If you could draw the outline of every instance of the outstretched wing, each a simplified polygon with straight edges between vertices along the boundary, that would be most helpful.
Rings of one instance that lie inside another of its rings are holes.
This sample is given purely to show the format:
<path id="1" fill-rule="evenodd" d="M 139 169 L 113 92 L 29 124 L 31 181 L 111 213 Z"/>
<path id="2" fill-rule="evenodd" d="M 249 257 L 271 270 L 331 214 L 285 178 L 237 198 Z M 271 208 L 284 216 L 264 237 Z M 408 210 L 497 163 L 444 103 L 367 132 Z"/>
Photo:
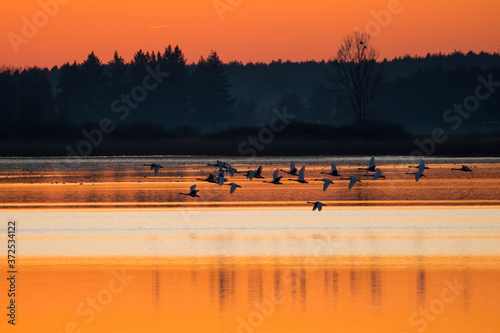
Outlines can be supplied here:
<path id="1" fill-rule="evenodd" d="M 423 169 L 418 169 L 420 170 L 415 173 L 415 179 L 417 183 L 422 176 L 423 174 Z"/>
<path id="2" fill-rule="evenodd" d="M 358 180 L 357 178 L 352 176 L 351 179 L 351 181 L 350 181 L 348 189 L 351 190 Z"/>
<path id="3" fill-rule="evenodd" d="M 419 172 L 421 176 L 422 175 L 425 169 L 425 164 L 419 164 L 418 170 L 418 174 Z"/>
<path id="4" fill-rule="evenodd" d="M 276 169 L 273 174 L 273 181 L 275 181 L 277 179 L 279 171 L 280 170 Z"/>
<path id="5" fill-rule="evenodd" d="M 323 191 L 326 191 L 328 187 L 330 184 L 330 180 L 326 179 L 324 179 Z"/>
<path id="6" fill-rule="evenodd" d="M 305 172 L 305 166 L 304 166 L 300 169 L 299 174 L 299 180 L 304 180 Z"/>
<path id="7" fill-rule="evenodd" d="M 374 156 L 372 156 L 369 163 L 369 168 L 371 168 L 375 166 L 375 160 Z"/>
<path id="8" fill-rule="evenodd" d="M 425 168 L 425 163 L 423 159 L 420 159 L 418 168 L 420 169 L 421 168 Z"/>

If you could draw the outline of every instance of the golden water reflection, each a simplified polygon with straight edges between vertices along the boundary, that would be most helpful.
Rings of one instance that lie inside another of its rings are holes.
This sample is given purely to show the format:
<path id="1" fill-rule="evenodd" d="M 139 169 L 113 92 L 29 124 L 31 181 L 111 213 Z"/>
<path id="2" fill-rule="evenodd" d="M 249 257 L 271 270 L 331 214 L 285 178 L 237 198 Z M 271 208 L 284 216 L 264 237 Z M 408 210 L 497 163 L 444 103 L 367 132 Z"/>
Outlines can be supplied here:
<path id="1" fill-rule="evenodd" d="M 407 165 L 387 163 L 379 166 L 387 178 L 371 181 L 373 174 L 357 168 L 363 164 L 346 163 L 337 165 L 343 177 L 331 177 L 323 173 L 329 172 L 329 164 L 311 161 L 305 162 L 307 185 L 294 182 L 290 176 L 281 171 L 283 185 L 278 186 L 266 183 L 261 179 L 247 180 L 244 173 L 236 173 L 228 182 L 235 182 L 243 187 L 231 194 L 228 187 L 202 181 L 211 173 L 216 175 L 217 169 L 204 163 L 190 163 L 190 159 L 174 162 L 166 160 L 157 178 L 147 166 L 137 162 L 123 162 L 116 158 L 79 164 L 76 168 L 66 169 L 59 166 L 51 168 L 44 164 L 36 164 L 27 172 L 21 169 L 22 161 L 10 164 L 8 168 L 0 162 L 0 208 L 19 208 L 124 207 L 249 207 L 306 206 L 308 201 L 321 201 L 330 206 L 431 205 L 500 205 L 500 171 L 497 163 L 484 163 L 468 164 L 474 172 L 451 171 L 457 164 L 432 164 L 418 184 L 411 173 L 416 171 Z M 269 181 L 274 169 L 287 169 L 288 165 L 282 161 L 264 164 L 263 170 L 264 180 Z M 234 165 L 241 171 L 256 169 L 259 164 L 242 161 Z M 178 193 L 187 193 L 193 183 L 198 186 L 200 198 L 192 198 Z M 353 175 L 363 181 L 348 191 L 349 180 L 341 179 Z M 321 180 L 326 177 L 334 181 L 327 191 L 322 191 L 323 184 Z"/>
<path id="2" fill-rule="evenodd" d="M 500 328 L 497 311 L 500 307 L 500 263 L 496 257 L 459 257 L 386 257 L 320 256 L 316 257 L 202 257 L 196 258 L 142 257 L 62 258 L 25 258 L 23 272 L 18 275 L 22 283 L 19 313 L 19 330 L 26 332 L 63 332 L 68 322 L 85 332 L 348 332 L 497 332 Z"/>

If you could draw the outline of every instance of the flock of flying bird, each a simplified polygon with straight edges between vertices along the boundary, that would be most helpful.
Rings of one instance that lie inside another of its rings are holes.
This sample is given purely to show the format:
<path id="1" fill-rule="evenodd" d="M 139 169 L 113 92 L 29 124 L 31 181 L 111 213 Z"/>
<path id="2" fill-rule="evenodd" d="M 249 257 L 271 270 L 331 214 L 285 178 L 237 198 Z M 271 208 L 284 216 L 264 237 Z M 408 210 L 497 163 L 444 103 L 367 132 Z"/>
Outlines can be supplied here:
<path id="1" fill-rule="evenodd" d="M 259 166 L 257 170 L 239 171 L 228 163 L 220 161 L 217 161 L 215 165 L 210 164 L 207 166 L 213 166 L 218 168 L 217 174 L 210 174 L 206 179 L 196 179 L 207 182 L 218 184 L 219 186 L 230 185 L 230 194 L 233 194 L 237 188 L 241 188 L 241 186 L 233 182 L 228 184 L 224 184 L 229 181 L 225 176 L 233 176 L 237 173 L 245 173 L 247 179 L 251 180 L 255 179 L 265 179 L 262 175 L 262 166 Z M 272 181 L 264 181 L 262 182 L 278 185 L 284 185 L 280 180 L 284 177 L 279 175 L 279 170 L 293 176 L 297 176 L 297 179 L 288 179 L 302 183 L 309 183 L 305 179 L 305 165 L 298 172 L 294 162 L 291 161 L 290 170 L 277 169 L 274 171 Z M 376 180 L 382 178 L 386 178 L 375 164 L 375 157 L 372 156 L 367 168 L 358 168 L 358 170 L 363 170 L 369 172 L 374 172 L 371 180 Z M 407 173 L 415 176 L 416 183 L 420 178 L 425 176 L 423 172 L 429 168 L 421 158 L 418 166 L 410 166 L 410 168 L 417 168 L 419 171 Z M 348 187 L 349 191 L 354 187 L 357 182 L 362 182 L 356 176 L 351 176 L 347 178 L 338 178 L 345 180 L 350 180 Z M 199 190 L 196 189 L 196 185 L 191 185 L 189 193 L 180 193 L 178 194 L 193 197 L 200 197 L 198 194 Z M 330 172 L 323 172 L 321 173 L 336 177 L 341 177 L 334 162 L 332 163 Z M 316 179 L 316 181 L 323 181 L 323 191 L 326 191 L 330 184 L 333 184 L 332 180 L 326 178 L 321 179 Z M 325 205 L 321 202 L 318 201 L 314 202 L 307 202 L 313 204 L 313 211 L 317 209 L 320 212 Z M 156 163 L 152 163 L 151 165 L 147 164 L 155 172 L 155 176 L 159 174 L 159 169 L 164 167 Z M 456 168 L 450 169 L 466 172 L 473 172 L 468 166 L 462 165 L 462 168 Z"/>

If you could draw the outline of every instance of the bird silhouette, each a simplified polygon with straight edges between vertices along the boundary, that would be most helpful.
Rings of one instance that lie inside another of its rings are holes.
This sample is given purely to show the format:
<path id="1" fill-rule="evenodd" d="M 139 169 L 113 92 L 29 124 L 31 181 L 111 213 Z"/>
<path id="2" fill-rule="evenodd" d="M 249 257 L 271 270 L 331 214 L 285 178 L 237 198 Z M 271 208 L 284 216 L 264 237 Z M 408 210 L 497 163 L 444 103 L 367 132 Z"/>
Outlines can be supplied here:
<path id="1" fill-rule="evenodd" d="M 373 155 L 370 160 L 368 168 L 358 168 L 359 170 L 363 170 L 368 171 L 375 172 L 376 167 L 375 162 L 375 158 Z"/>
<path id="2" fill-rule="evenodd" d="M 463 167 L 456 169 L 458 168 L 453 168 L 450 170 L 456 170 L 466 172 L 472 172 L 472 171 L 468 166 L 464 165 L 461 166 Z"/>
<path id="3" fill-rule="evenodd" d="M 206 177 L 208 178 L 203 179 L 197 178 L 197 180 L 213 183 L 217 183 L 218 182 L 216 178 L 217 178 L 214 174 L 210 174 Z"/>
<path id="4" fill-rule="evenodd" d="M 228 175 L 229 174 L 232 178 L 235 174 L 236 173 L 242 173 L 240 172 L 235 168 L 231 166 L 230 168 L 226 169 Z"/>
<path id="5" fill-rule="evenodd" d="M 300 170 L 298 175 L 298 179 L 289 179 L 291 180 L 298 181 L 296 182 L 303 183 L 309 183 L 304 179 L 305 175 L 305 166 L 303 166 Z"/>
<path id="6" fill-rule="evenodd" d="M 349 184 L 348 189 L 351 190 L 357 182 L 361 182 L 361 180 L 360 180 L 356 177 L 354 176 L 352 176 L 348 179 L 350 179 L 350 183 Z"/>
<path id="7" fill-rule="evenodd" d="M 424 160 L 422 159 L 420 159 L 419 164 L 418 166 L 410 166 L 408 167 L 415 168 L 421 169 L 421 168 L 425 169 L 429 169 L 430 168 L 426 166 Z"/>
<path id="8" fill-rule="evenodd" d="M 280 185 L 284 184 L 280 182 L 282 176 L 278 176 L 280 170 L 276 169 L 273 174 L 273 180 L 269 182 L 265 181 L 263 181 L 263 182 L 275 184 Z"/>
<path id="9" fill-rule="evenodd" d="M 323 191 L 326 191 L 330 184 L 334 184 L 333 183 L 330 179 L 326 178 L 322 178 L 324 179 L 315 179 L 318 181 L 323 181 Z"/>
<path id="10" fill-rule="evenodd" d="M 425 177 L 424 172 L 427 168 L 428 169 L 430 168 L 426 167 L 424 163 L 420 163 L 418 167 L 420 169 L 417 172 L 413 173 L 408 173 L 408 172 L 405 174 L 414 174 L 415 176 L 415 181 L 417 182 L 419 181 L 421 177 Z M 423 162 L 423 160 L 420 161 Z"/>
<path id="11" fill-rule="evenodd" d="M 224 182 L 228 181 L 227 180 L 225 177 L 221 176 L 217 179 L 219 186 L 225 185 L 224 184 Z"/>
<path id="12" fill-rule="evenodd" d="M 319 211 L 321 211 L 323 207 L 323 206 L 327 206 L 327 205 L 322 203 L 322 202 L 317 201 L 315 202 L 307 202 L 310 203 L 314 204 L 313 209 L 311 210 L 315 211 L 317 209 Z"/>
<path id="13" fill-rule="evenodd" d="M 257 170 L 255 171 L 254 178 L 258 178 L 262 179 L 265 178 L 261 175 L 262 171 L 262 166 L 259 166 Z"/>
<path id="14" fill-rule="evenodd" d="M 290 171 L 282 170 L 281 168 L 281 171 L 283 171 L 291 175 L 295 176 L 299 175 L 297 174 L 297 170 L 295 166 L 295 163 L 292 161 L 290 165 Z"/>
<path id="15" fill-rule="evenodd" d="M 376 170 L 375 168 L 375 174 L 373 176 L 372 180 L 376 180 L 380 178 L 386 178 L 386 176 L 382 175 L 381 171 L 378 167 Z"/>
<path id="16" fill-rule="evenodd" d="M 254 178 L 256 171 L 254 170 L 249 170 L 248 172 L 247 170 L 246 177 L 247 179 L 252 180 Z"/>
<path id="17" fill-rule="evenodd" d="M 230 190 L 230 194 L 233 194 L 235 192 L 236 188 L 241 188 L 241 186 L 235 183 L 230 183 L 232 184 L 228 184 L 231 186 Z"/>
<path id="18" fill-rule="evenodd" d="M 194 197 L 200 197 L 200 196 L 196 194 L 200 191 L 198 190 L 196 190 L 196 185 L 192 185 L 190 188 L 190 192 L 186 194 L 184 193 L 180 193 L 178 194 Z"/>
<path id="19" fill-rule="evenodd" d="M 340 176 L 339 174 L 336 166 L 335 163 L 332 163 L 331 166 L 331 171 L 330 173 L 326 173 L 322 172 L 322 174 L 327 174 L 332 176 L 336 176 L 336 177 Z"/>
<path id="20" fill-rule="evenodd" d="M 159 170 L 161 168 L 163 168 L 163 166 L 160 166 L 162 165 L 155 163 L 151 163 L 153 164 L 148 165 L 150 164 L 145 164 L 143 165 L 150 166 L 151 170 L 154 170 L 155 176 L 158 176 Z"/>

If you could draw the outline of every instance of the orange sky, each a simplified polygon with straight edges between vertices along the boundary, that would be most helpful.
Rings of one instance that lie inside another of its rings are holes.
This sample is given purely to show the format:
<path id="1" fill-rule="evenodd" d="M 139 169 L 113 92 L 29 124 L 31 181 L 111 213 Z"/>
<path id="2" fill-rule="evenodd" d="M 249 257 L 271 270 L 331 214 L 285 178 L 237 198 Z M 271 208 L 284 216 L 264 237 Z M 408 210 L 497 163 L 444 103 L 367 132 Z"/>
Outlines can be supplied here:
<path id="1" fill-rule="evenodd" d="M 223 60 L 258 61 L 268 62 L 279 59 L 296 61 L 313 59 L 319 60 L 332 58 L 343 36 L 357 27 L 364 29 L 369 22 L 376 22 L 371 13 L 387 10 L 392 2 L 399 2 L 398 13 L 391 15 L 389 24 L 371 23 L 372 28 L 380 30 L 373 40 L 374 44 L 381 52 L 381 56 L 390 58 L 407 54 L 447 53 L 455 50 L 499 52 L 500 47 L 498 14 L 500 10 L 500 2 L 489 0 L 315 0 L 218 0 L 219 4 L 240 3 L 224 13 L 222 21 L 214 6 L 214 0 L 143 0 L 139 1 L 115 0 L 21 0 L 3 2 L 0 28 L 0 65 L 21 66 L 52 66 L 75 60 L 81 63 L 92 49 L 105 62 L 109 61 L 116 50 L 128 60 L 138 49 L 149 50 L 163 50 L 167 44 L 179 45 L 186 55 L 189 62 L 197 61 L 200 55 L 207 55 L 212 48 L 217 51 Z M 37 31 L 14 47 L 10 39 L 23 38 L 23 17 L 32 23 L 35 15 L 40 26 Z M 43 14 L 40 3 L 52 3 L 56 1 L 68 3 L 60 4 L 53 18 Z"/>

